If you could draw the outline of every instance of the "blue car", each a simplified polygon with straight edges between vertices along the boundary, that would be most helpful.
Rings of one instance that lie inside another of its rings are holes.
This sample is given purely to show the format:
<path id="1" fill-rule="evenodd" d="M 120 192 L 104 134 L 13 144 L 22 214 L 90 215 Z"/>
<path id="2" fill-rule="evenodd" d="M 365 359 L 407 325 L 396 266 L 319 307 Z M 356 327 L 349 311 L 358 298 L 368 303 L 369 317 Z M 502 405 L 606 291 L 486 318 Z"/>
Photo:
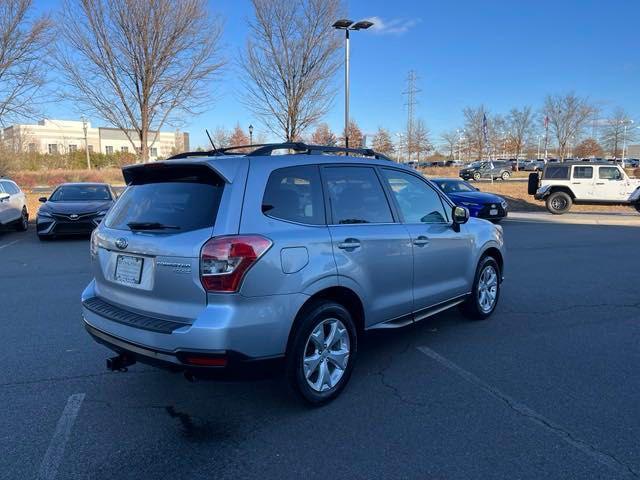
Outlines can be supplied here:
<path id="1" fill-rule="evenodd" d="M 436 178 L 430 180 L 442 190 L 456 205 L 466 207 L 469 211 L 472 217 L 482 218 L 497 223 L 508 215 L 508 203 L 501 197 L 490 193 L 482 192 L 464 180 L 452 178 Z"/>

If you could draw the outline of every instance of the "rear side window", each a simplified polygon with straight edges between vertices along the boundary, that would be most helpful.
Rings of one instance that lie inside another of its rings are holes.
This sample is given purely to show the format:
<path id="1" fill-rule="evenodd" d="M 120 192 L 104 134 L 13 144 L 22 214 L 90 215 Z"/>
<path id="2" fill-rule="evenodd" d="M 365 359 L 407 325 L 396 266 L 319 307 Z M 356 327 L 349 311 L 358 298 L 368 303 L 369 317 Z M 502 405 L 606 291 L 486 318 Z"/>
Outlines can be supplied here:
<path id="1" fill-rule="evenodd" d="M 593 178 L 593 167 L 589 166 L 576 166 L 578 167 L 574 167 L 574 171 L 573 174 L 574 178 L 579 179 L 589 179 Z"/>
<path id="2" fill-rule="evenodd" d="M 548 179 L 569 179 L 569 166 L 557 165 L 549 165 L 545 168 L 543 178 Z"/>
<path id="3" fill-rule="evenodd" d="M 176 233 L 210 227 L 214 225 L 222 193 L 224 188 L 223 184 L 176 182 L 169 182 L 140 184 L 131 186 L 123 193 L 109 213 L 105 221 L 107 227 L 122 230 L 138 230 L 161 231 L 165 233 Z"/>
<path id="4" fill-rule="evenodd" d="M 323 171 L 330 202 L 333 224 L 384 223 L 393 223 L 393 217 L 383 189 L 374 170 L 368 167 L 327 167 Z"/>
<path id="5" fill-rule="evenodd" d="M 318 167 L 314 165 L 289 167 L 276 170 L 272 172 L 267 183 L 262 203 L 262 212 L 268 216 L 284 220 L 313 225 L 325 225 L 325 216 L 322 189 Z"/>

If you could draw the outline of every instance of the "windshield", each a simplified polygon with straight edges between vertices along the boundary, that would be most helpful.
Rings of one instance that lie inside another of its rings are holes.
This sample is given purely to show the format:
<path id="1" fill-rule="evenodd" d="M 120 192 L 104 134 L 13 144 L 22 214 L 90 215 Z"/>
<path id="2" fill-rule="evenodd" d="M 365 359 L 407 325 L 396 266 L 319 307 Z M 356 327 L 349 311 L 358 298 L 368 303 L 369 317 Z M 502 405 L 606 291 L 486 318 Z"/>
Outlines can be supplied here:
<path id="1" fill-rule="evenodd" d="M 222 192 L 224 187 L 216 185 L 201 183 L 179 182 L 165 182 L 130 186 L 119 199 L 108 215 L 105 221 L 107 227 L 122 230 L 153 230 L 162 231 L 166 233 L 195 230 L 213 226 L 215 222 Z"/>
<path id="2" fill-rule="evenodd" d="M 444 181 L 434 181 L 439 188 L 445 193 L 470 192 L 476 191 L 474 187 L 463 181 L 448 180 Z"/>
<path id="3" fill-rule="evenodd" d="M 49 199 L 49 201 L 56 202 L 71 202 L 94 201 L 107 201 L 112 200 L 111 193 L 106 185 L 69 185 L 65 186 L 62 186 L 55 190 Z"/>

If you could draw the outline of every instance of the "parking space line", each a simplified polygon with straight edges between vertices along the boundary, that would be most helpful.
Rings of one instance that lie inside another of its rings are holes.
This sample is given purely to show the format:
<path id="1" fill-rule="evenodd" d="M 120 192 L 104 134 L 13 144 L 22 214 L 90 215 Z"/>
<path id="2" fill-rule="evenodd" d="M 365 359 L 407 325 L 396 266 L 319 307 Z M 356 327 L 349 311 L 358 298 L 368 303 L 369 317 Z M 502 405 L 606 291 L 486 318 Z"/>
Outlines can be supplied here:
<path id="1" fill-rule="evenodd" d="M 638 478 L 640 475 L 631 468 L 610 454 L 600 451 L 595 447 L 578 438 L 566 429 L 498 390 L 473 374 L 465 370 L 428 347 L 421 346 L 416 348 L 441 365 L 452 371 L 470 383 L 474 384 L 493 397 L 504 403 L 513 410 L 549 432 L 559 436 L 563 441 L 619 474 L 625 478 Z"/>
<path id="2" fill-rule="evenodd" d="M 38 476 L 38 480 L 51 480 L 55 479 L 60 465 L 62 461 L 65 449 L 69 439 L 72 427 L 79 412 L 82 403 L 85 397 L 85 393 L 78 393 L 70 396 L 58 422 L 53 436 L 41 464 Z"/>
<path id="3" fill-rule="evenodd" d="M 20 240 L 18 239 L 3 245 L 0 245 L 0 250 L 1 250 L 14 244 L 19 242 Z"/>

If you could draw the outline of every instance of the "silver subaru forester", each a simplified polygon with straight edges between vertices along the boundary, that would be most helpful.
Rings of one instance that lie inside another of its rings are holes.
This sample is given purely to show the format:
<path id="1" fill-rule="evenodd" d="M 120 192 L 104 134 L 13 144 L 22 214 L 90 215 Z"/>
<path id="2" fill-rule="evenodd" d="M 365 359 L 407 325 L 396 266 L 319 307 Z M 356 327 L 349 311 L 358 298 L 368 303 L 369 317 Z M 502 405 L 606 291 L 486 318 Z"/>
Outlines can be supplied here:
<path id="1" fill-rule="evenodd" d="M 456 305 L 470 318 L 483 319 L 491 315 L 498 302 L 504 267 L 503 228 L 470 216 L 465 208 L 458 207 L 421 175 L 373 151 L 291 143 L 260 146 L 250 153 L 236 154 L 230 149 L 180 154 L 166 161 L 125 167 L 123 172 L 128 187 L 93 234 L 90 247 L 95 277 L 82 294 L 84 325 L 93 338 L 118 354 L 106 361 L 110 370 L 122 370 L 138 361 L 184 372 L 188 378 L 237 376 L 280 365 L 294 391 L 311 404 L 322 404 L 336 397 L 347 383 L 355 362 L 359 337 L 365 330 L 403 327 Z"/>

